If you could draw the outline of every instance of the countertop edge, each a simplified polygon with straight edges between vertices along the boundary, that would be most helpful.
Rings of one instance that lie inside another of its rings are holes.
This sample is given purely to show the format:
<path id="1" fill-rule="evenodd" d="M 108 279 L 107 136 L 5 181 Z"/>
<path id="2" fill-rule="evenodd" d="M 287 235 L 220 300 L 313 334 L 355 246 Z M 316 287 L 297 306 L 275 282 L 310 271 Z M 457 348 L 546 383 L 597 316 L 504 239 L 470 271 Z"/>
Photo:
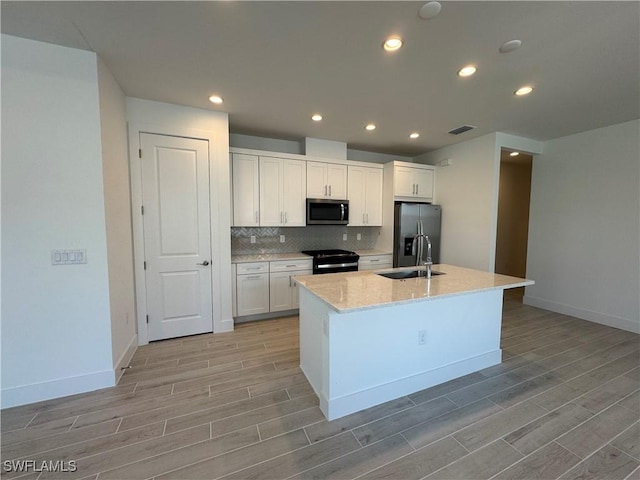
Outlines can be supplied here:
<path id="1" fill-rule="evenodd" d="M 333 310 L 339 313 L 348 313 L 392 306 L 420 302 L 424 302 L 490 291 L 511 289 L 536 284 L 533 280 L 507 276 L 483 271 L 447 265 L 438 265 L 449 271 L 446 275 L 491 275 L 501 277 L 504 284 L 498 285 L 493 284 L 470 286 L 455 291 L 438 293 L 433 295 L 408 298 L 403 298 L 375 303 L 363 303 L 352 306 L 339 306 L 326 297 L 327 292 L 318 291 L 313 285 L 309 286 L 306 282 L 315 280 L 313 275 L 300 276 L 296 279 L 299 286 L 303 288 L 321 300 Z M 377 273 L 402 269 L 383 269 L 364 272 L 351 272 L 355 275 L 362 274 L 373 275 Z M 500 280 L 486 279 L 487 283 L 496 281 L 500 282 Z M 336 275 L 352 275 L 347 272 Z M 389 280 L 396 283 L 403 280 Z M 443 278 L 438 276 L 431 281 Z M 451 288 L 460 288 L 455 285 Z M 409 268 L 401 268 L 405 270 Z"/>

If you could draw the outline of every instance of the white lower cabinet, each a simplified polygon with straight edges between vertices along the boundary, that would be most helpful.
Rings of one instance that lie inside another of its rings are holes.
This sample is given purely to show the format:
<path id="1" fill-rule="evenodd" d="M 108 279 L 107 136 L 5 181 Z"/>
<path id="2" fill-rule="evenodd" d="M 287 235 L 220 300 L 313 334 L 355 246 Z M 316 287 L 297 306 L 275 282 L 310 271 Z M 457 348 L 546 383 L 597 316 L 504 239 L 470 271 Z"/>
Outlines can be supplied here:
<path id="1" fill-rule="evenodd" d="M 257 262 L 255 263 L 245 263 L 237 265 L 236 286 L 237 307 L 236 310 L 237 316 L 253 315 L 265 313 L 269 312 L 269 262 Z"/>
<path id="2" fill-rule="evenodd" d="M 312 259 L 301 259 L 297 260 L 247 263 L 236 264 L 235 316 L 255 315 L 259 314 L 297 309 L 299 305 L 298 287 L 293 278 L 297 275 L 312 275 Z"/>
<path id="3" fill-rule="evenodd" d="M 306 260 L 288 261 L 279 261 L 270 263 L 270 311 L 272 312 L 296 309 L 299 307 L 298 291 L 298 287 L 294 279 L 295 275 L 308 275 L 312 274 L 312 259 Z"/>
<path id="4" fill-rule="evenodd" d="M 387 268 L 392 268 L 393 260 L 392 254 L 384 254 L 380 255 L 371 255 L 361 256 L 359 260 L 359 270 L 371 270 Z"/>

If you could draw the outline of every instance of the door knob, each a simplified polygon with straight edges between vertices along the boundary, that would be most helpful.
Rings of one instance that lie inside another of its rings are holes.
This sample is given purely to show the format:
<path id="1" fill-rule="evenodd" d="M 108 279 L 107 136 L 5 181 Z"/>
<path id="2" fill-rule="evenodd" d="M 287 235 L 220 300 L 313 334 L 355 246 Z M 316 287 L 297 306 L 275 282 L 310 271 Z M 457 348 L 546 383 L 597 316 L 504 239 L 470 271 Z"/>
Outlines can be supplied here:
<path id="1" fill-rule="evenodd" d="M 207 266 L 209 265 L 209 261 L 205 260 L 204 262 L 196 264 L 198 265 Z"/>

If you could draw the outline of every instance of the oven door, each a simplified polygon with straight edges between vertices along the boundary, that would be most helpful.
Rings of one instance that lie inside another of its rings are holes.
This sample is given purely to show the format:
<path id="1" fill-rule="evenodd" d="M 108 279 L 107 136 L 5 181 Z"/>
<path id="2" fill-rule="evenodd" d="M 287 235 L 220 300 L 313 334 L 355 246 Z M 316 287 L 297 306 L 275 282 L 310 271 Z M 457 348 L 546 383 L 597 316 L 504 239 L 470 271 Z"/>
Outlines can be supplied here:
<path id="1" fill-rule="evenodd" d="M 318 264 L 314 265 L 313 274 L 321 274 L 336 273 L 354 271 L 358 271 L 358 261 L 353 262 L 337 263 L 326 263 Z"/>

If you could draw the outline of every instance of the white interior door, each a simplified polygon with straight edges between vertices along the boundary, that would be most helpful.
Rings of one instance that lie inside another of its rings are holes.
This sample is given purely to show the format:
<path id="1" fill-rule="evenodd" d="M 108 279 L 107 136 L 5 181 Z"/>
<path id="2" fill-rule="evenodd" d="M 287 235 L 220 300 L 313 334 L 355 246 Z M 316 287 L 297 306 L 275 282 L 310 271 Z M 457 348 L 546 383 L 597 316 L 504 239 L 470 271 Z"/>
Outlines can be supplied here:
<path id="1" fill-rule="evenodd" d="M 209 332 L 213 331 L 212 314 L 212 300 L 208 141 L 143 133 L 140 136 L 142 172 L 144 242 L 145 248 L 148 337 L 150 341 Z"/>

